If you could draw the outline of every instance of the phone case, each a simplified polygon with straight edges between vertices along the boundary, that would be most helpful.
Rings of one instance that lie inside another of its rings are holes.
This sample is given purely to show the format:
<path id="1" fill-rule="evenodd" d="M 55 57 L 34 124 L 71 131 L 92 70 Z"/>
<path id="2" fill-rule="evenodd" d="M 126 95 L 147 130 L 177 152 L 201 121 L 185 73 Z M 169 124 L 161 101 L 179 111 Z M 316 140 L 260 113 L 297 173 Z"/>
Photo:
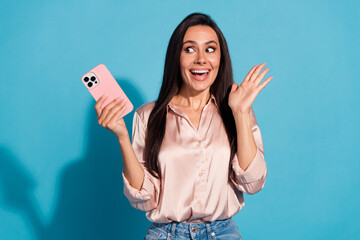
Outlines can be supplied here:
<path id="1" fill-rule="evenodd" d="M 102 103 L 101 110 L 109 103 L 118 97 L 122 97 L 128 100 L 127 101 L 125 107 L 125 111 L 117 118 L 120 119 L 132 111 L 134 107 L 115 79 L 107 68 L 104 64 L 100 64 L 82 76 L 82 81 L 85 86 L 97 102 L 102 95 L 108 94 L 107 99 Z"/>

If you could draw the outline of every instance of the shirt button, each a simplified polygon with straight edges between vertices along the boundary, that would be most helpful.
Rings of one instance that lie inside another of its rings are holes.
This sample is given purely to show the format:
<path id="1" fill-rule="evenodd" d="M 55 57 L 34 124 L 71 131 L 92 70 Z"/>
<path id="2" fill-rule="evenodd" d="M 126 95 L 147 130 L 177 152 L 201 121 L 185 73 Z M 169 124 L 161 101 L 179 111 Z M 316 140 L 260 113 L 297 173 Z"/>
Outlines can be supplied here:
<path id="1" fill-rule="evenodd" d="M 199 173 L 200 178 L 203 174 L 204 173 Z"/>
<path id="2" fill-rule="evenodd" d="M 198 141 L 197 145 L 198 149 L 200 147 L 200 143 Z"/>
<path id="3" fill-rule="evenodd" d="M 197 200 L 199 201 L 196 203 L 201 204 L 202 203 L 201 200 Z"/>
<path id="4" fill-rule="evenodd" d="M 210 233 L 212 234 L 210 235 L 215 236 L 215 233 L 213 232 Z"/>

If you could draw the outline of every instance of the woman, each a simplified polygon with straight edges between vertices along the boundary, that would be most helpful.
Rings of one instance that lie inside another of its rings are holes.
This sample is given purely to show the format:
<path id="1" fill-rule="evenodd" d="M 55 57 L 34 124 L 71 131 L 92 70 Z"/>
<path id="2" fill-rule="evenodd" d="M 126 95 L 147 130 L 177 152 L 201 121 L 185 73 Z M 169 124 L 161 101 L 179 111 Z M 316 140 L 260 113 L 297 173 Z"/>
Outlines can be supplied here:
<path id="1" fill-rule="evenodd" d="M 135 111 L 133 123 L 133 140 L 131 144 L 124 120 L 115 120 L 123 112 L 124 101 L 116 100 L 108 104 L 100 113 L 100 107 L 106 98 L 100 98 L 95 106 L 100 124 L 115 134 L 120 144 L 123 162 L 124 193 L 133 207 L 145 211 L 148 219 L 153 222 L 148 229 L 145 239 L 242 239 L 239 230 L 232 218 L 244 205 L 243 192 L 253 194 L 263 189 L 267 172 L 261 135 L 251 106 L 258 94 L 273 77 L 268 78 L 259 85 L 264 76 L 269 71 L 268 67 L 260 73 L 265 64 L 256 65 L 249 72 L 239 87 L 233 80 L 231 62 L 225 38 L 213 20 L 206 14 L 193 13 L 186 17 L 177 27 L 171 37 L 166 55 L 163 80 L 157 101 L 146 103 Z"/>

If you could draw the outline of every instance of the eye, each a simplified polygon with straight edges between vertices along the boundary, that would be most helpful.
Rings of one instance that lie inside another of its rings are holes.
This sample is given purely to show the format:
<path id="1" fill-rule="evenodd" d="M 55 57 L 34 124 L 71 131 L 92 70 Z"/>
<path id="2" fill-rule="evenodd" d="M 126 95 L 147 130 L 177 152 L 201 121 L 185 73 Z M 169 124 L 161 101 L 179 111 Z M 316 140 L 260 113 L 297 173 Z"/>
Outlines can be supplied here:
<path id="1" fill-rule="evenodd" d="M 207 48 L 208 50 L 208 52 L 214 52 L 215 50 L 215 48 L 211 47 Z"/>
<path id="2" fill-rule="evenodd" d="M 186 49 L 185 47 L 185 52 L 189 52 L 188 53 L 194 52 L 194 49 L 191 47 L 187 47 Z"/>

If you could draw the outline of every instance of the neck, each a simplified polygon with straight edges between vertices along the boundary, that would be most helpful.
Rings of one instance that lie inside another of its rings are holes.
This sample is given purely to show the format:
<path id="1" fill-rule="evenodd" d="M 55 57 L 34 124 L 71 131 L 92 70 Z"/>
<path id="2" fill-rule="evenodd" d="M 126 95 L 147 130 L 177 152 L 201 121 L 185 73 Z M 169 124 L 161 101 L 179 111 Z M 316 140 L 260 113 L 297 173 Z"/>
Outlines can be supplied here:
<path id="1" fill-rule="evenodd" d="M 177 95 L 174 96 L 172 102 L 176 105 L 184 107 L 195 111 L 202 110 L 209 100 L 211 96 L 210 91 L 209 89 L 206 90 L 201 92 L 193 93 L 189 92 L 182 88 Z"/>

